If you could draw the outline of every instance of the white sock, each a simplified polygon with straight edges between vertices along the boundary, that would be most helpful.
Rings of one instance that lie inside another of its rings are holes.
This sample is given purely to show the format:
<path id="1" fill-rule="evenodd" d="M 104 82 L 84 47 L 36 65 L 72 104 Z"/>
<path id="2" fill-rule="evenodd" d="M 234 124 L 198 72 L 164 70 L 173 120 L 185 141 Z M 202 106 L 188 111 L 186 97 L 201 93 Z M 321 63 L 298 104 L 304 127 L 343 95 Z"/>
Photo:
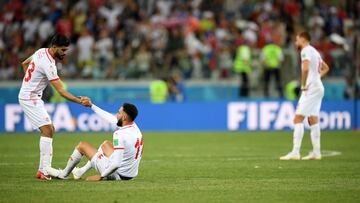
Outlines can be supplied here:
<path id="1" fill-rule="evenodd" d="M 320 155 L 321 154 L 320 149 L 320 127 L 318 123 L 317 124 L 310 126 L 311 131 L 310 136 L 311 134 L 311 140 L 313 147 L 313 152 L 318 155 Z"/>
<path id="2" fill-rule="evenodd" d="M 84 174 L 89 170 L 91 169 L 91 161 L 89 160 L 84 166 L 79 169 L 80 174 L 77 174 L 81 176 Z M 98 149 L 98 153 L 99 152 L 103 153 L 102 146 L 101 144 Z"/>
<path id="3" fill-rule="evenodd" d="M 298 154 L 300 153 L 300 149 L 302 140 L 304 133 L 304 124 L 302 123 L 298 123 L 294 125 L 293 142 L 293 148 L 292 152 Z"/>
<path id="4" fill-rule="evenodd" d="M 39 147 L 40 149 L 40 155 L 39 170 L 45 174 L 46 176 L 47 174 L 45 170 L 45 169 L 47 166 L 51 166 L 53 149 L 52 144 L 53 139 L 48 137 L 45 137 L 41 136 L 40 139 Z"/>
<path id="5" fill-rule="evenodd" d="M 69 159 L 67 163 L 67 166 L 65 167 L 60 175 L 62 177 L 67 177 L 69 174 L 79 162 L 80 162 L 83 155 L 76 149 L 75 149 Z"/>
<path id="6" fill-rule="evenodd" d="M 80 177 L 84 174 L 89 170 L 91 169 L 91 161 L 88 161 L 84 166 L 79 169 L 80 174 L 77 174 L 81 176 Z"/>
<path id="7" fill-rule="evenodd" d="M 81 176 L 84 174 L 89 170 L 91 169 L 91 161 L 89 160 L 84 166 L 79 169 L 80 174 L 77 174 Z M 98 153 L 99 152 L 103 153 L 102 146 L 101 144 L 98 149 Z"/>

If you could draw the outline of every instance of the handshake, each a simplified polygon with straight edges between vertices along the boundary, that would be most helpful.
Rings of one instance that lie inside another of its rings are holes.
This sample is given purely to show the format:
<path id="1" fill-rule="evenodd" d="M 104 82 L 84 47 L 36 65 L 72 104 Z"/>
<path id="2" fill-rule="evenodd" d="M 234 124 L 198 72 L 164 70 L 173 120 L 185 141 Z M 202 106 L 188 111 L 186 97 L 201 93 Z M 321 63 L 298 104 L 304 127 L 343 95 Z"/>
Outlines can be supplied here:
<path id="1" fill-rule="evenodd" d="M 91 102 L 90 98 L 89 98 L 85 96 L 80 96 L 78 97 L 80 100 L 80 104 L 86 107 L 91 107 L 92 106 L 92 102 Z"/>

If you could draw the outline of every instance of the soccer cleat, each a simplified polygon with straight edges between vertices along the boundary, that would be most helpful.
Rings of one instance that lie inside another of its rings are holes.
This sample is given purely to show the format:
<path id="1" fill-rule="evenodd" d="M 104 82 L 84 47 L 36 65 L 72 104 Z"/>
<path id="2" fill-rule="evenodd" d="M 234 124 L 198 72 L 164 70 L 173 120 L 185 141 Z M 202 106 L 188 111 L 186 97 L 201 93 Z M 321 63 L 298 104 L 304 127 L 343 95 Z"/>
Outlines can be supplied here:
<path id="1" fill-rule="evenodd" d="M 81 178 L 82 174 L 80 172 L 80 168 L 76 167 L 72 170 L 73 177 L 76 181 L 77 180 Z"/>
<path id="2" fill-rule="evenodd" d="M 304 160 L 321 160 L 322 156 L 321 158 L 321 154 L 317 154 L 313 152 L 311 152 L 306 156 L 301 159 Z"/>
<path id="3" fill-rule="evenodd" d="M 53 177 L 55 177 L 61 179 L 66 179 L 68 178 L 61 175 L 62 174 L 62 170 L 60 169 L 55 169 L 50 166 L 47 166 L 45 169 L 48 174 Z"/>
<path id="4" fill-rule="evenodd" d="M 280 160 L 300 160 L 300 154 L 291 152 L 286 155 L 281 157 L 280 156 Z"/>
<path id="5" fill-rule="evenodd" d="M 38 170 L 36 174 L 36 178 L 40 180 L 51 180 L 51 177 L 49 175 L 45 175 L 44 173 L 39 170 Z"/>

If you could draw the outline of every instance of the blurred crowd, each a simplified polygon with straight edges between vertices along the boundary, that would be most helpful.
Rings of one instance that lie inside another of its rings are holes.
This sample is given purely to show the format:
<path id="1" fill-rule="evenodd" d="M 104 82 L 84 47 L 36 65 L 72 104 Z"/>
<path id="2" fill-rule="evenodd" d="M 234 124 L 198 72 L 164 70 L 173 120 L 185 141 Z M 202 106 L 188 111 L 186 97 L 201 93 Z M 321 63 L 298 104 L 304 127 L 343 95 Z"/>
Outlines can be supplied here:
<path id="1" fill-rule="evenodd" d="M 166 77 L 174 71 L 179 72 L 184 79 L 203 78 L 224 79 L 241 76 L 244 84 L 253 77 L 262 78 L 267 69 L 264 47 L 270 44 L 278 46 L 281 54 L 276 68 L 293 67 L 290 74 L 286 69 L 287 80 L 298 79 L 298 55 L 293 45 L 295 33 L 305 30 L 311 33 L 313 45 L 319 50 L 330 67 L 332 76 L 351 77 L 356 67 L 355 60 L 359 53 L 358 40 L 360 21 L 360 1 L 352 0 L 341 1 L 329 0 L 219 0 L 80 0 L 76 1 L 58 0 L 9 0 L 2 3 L 0 15 L 0 77 L 3 81 L 22 78 L 20 63 L 38 48 L 48 46 L 50 38 L 55 32 L 65 34 L 71 38 L 71 45 L 66 59 L 58 67 L 61 76 L 67 78 L 116 79 L 157 78 Z M 247 68 L 236 68 L 236 59 L 242 67 L 240 61 L 246 59 Z M 248 90 L 243 89 L 241 94 L 246 95 Z M 246 45 L 246 49 L 238 49 L 243 45 Z"/>

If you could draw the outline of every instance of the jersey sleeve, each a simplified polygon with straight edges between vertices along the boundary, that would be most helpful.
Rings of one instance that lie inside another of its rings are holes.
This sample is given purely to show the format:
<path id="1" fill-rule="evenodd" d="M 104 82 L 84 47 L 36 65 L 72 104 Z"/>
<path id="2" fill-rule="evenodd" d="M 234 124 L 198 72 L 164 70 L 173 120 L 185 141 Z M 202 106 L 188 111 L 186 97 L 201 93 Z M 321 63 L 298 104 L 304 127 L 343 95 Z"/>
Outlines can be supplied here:
<path id="1" fill-rule="evenodd" d="M 43 68 L 47 78 L 48 78 L 49 81 L 55 80 L 59 79 L 59 77 L 57 73 L 57 69 L 55 65 L 53 64 L 47 63 L 49 64 L 45 64 L 45 66 Z"/>
<path id="2" fill-rule="evenodd" d="M 121 131 L 115 131 L 113 135 L 113 146 L 114 150 L 124 150 L 125 148 L 125 146 L 123 136 L 121 133 Z"/>
<path id="3" fill-rule="evenodd" d="M 106 120 L 111 123 L 111 124 L 116 125 L 118 121 L 116 117 L 110 113 L 98 107 L 97 107 L 94 103 L 91 107 L 92 110 L 98 115 L 102 118 Z"/>
<path id="4" fill-rule="evenodd" d="M 310 53 L 309 49 L 303 49 L 301 52 L 301 61 L 310 60 Z"/>

